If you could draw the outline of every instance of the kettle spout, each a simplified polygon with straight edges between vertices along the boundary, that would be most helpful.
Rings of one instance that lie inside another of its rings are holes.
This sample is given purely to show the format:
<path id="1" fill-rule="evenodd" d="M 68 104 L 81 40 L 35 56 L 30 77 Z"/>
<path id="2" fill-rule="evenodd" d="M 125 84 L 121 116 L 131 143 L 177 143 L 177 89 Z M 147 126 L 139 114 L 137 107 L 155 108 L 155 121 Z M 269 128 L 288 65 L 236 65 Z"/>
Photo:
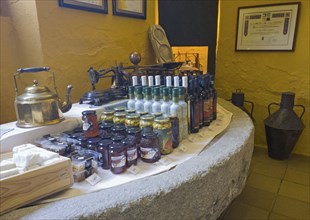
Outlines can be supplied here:
<path id="1" fill-rule="evenodd" d="M 71 93 L 71 91 L 73 87 L 72 85 L 68 85 L 67 88 L 66 96 L 66 100 L 62 103 L 61 104 L 59 100 L 59 106 L 62 113 L 64 113 L 70 110 L 72 106 Z"/>

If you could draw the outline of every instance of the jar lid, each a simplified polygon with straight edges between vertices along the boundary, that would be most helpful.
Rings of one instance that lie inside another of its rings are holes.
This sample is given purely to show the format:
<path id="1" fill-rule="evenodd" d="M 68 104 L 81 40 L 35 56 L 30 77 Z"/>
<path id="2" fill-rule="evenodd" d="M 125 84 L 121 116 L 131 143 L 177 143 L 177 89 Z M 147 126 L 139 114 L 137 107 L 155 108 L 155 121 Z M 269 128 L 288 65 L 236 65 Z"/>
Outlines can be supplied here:
<path id="1" fill-rule="evenodd" d="M 165 123 L 169 123 L 170 121 L 171 120 L 167 117 L 161 116 L 154 119 L 155 122 L 164 124 Z"/>
<path id="2" fill-rule="evenodd" d="M 140 116 L 139 115 L 135 113 L 130 113 L 132 114 L 127 114 L 126 117 L 128 119 L 139 119 Z"/>
<path id="3" fill-rule="evenodd" d="M 129 145 L 133 145 L 134 144 L 134 140 L 131 138 L 127 138 L 129 137 L 125 138 L 121 141 L 125 146 Z"/>
<path id="4" fill-rule="evenodd" d="M 123 125 L 115 125 L 111 128 L 112 132 L 114 132 L 123 131 L 127 128 Z"/>
<path id="5" fill-rule="evenodd" d="M 137 134 L 141 132 L 141 129 L 138 127 L 132 127 L 130 128 L 129 128 L 125 131 L 129 134 Z"/>
<path id="6" fill-rule="evenodd" d="M 143 120 L 145 120 L 149 121 L 154 120 L 155 117 L 153 115 L 149 114 L 141 116 L 142 121 Z"/>
<path id="7" fill-rule="evenodd" d="M 101 129 L 105 129 L 113 127 L 114 123 L 112 122 L 105 122 L 107 121 L 100 123 L 99 126 Z"/>
<path id="8" fill-rule="evenodd" d="M 87 110 L 85 111 L 84 112 L 83 110 L 82 115 L 87 115 L 96 114 L 96 111 L 94 110 Z"/>
<path id="9" fill-rule="evenodd" d="M 95 138 L 89 138 L 87 141 L 88 144 L 93 144 L 97 143 L 102 139 L 98 137 L 93 137 Z"/>
<path id="10" fill-rule="evenodd" d="M 134 109 L 127 109 L 124 111 L 128 114 L 136 113 L 136 110 Z"/>
<path id="11" fill-rule="evenodd" d="M 85 142 L 89 139 L 83 136 L 80 136 L 76 138 L 76 139 L 81 142 Z"/>
<path id="12" fill-rule="evenodd" d="M 115 140 L 115 142 L 119 142 L 125 138 L 125 136 L 123 135 L 115 135 L 111 137 L 111 139 L 114 143 Z"/>
<path id="13" fill-rule="evenodd" d="M 105 139 L 101 140 L 99 143 L 98 141 L 99 146 L 104 147 L 108 147 L 108 145 L 112 144 L 112 140 L 110 139 Z"/>
<path id="14" fill-rule="evenodd" d="M 155 119 L 158 117 L 162 116 L 163 114 L 159 112 L 155 113 L 152 113 L 153 116 L 154 114 Z"/>
<path id="15" fill-rule="evenodd" d="M 100 135 L 100 138 L 103 139 L 110 139 L 111 137 L 111 135 L 110 134 L 106 132 L 102 132 Z"/>
<path id="16" fill-rule="evenodd" d="M 120 112 L 116 112 L 115 111 L 114 116 L 119 117 L 125 117 L 126 115 L 126 113 L 122 111 L 118 111 Z"/>
<path id="17" fill-rule="evenodd" d="M 104 115 L 112 115 L 116 112 L 113 110 L 105 110 L 101 113 Z"/>
<path id="18" fill-rule="evenodd" d="M 145 111 L 137 111 L 137 114 L 141 115 L 139 116 L 147 115 L 149 113 Z"/>
<path id="19" fill-rule="evenodd" d="M 114 108 L 115 112 L 125 112 L 126 108 L 124 107 L 116 107 Z"/>

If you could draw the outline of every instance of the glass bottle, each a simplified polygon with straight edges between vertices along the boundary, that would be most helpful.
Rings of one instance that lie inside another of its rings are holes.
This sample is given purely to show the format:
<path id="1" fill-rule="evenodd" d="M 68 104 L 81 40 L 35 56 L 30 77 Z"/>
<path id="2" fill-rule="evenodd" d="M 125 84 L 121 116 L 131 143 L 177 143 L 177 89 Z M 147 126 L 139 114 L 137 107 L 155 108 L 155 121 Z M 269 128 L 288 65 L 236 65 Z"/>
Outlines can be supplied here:
<path id="1" fill-rule="evenodd" d="M 214 75 L 212 74 L 210 74 L 210 87 L 212 98 L 212 120 L 216 120 L 217 116 L 217 92 L 214 86 Z"/>
<path id="2" fill-rule="evenodd" d="M 109 147 L 109 155 L 110 165 L 110 169 L 112 173 L 117 174 L 124 172 L 126 169 L 126 149 L 123 143 L 121 142 L 124 138 L 124 136 L 118 135 L 114 135 L 116 136 L 112 136 L 112 143 Z"/>
<path id="3" fill-rule="evenodd" d="M 153 163 L 159 160 L 161 156 L 159 146 L 159 140 L 157 136 L 153 131 L 151 127 L 148 127 L 148 128 L 144 130 L 141 140 L 140 144 L 140 148 L 139 152 L 141 160 L 147 163 Z"/>
<path id="4" fill-rule="evenodd" d="M 145 99 L 145 88 L 147 87 L 147 83 L 146 76 L 142 75 L 144 76 L 141 76 L 141 80 L 142 90 L 143 99 Z"/>
<path id="5" fill-rule="evenodd" d="M 134 93 L 134 87 L 132 86 L 128 86 L 128 97 L 129 99 L 127 103 L 127 108 L 130 109 L 135 109 L 135 101 L 136 103 Z"/>
<path id="6" fill-rule="evenodd" d="M 132 165 L 137 165 L 138 154 L 137 147 L 135 143 L 134 139 L 130 138 L 126 137 L 128 138 L 123 139 L 122 142 L 126 149 L 126 167 L 130 167 Z"/>
<path id="7" fill-rule="evenodd" d="M 110 169 L 110 165 L 109 152 L 109 147 L 112 143 L 112 140 L 110 139 L 104 139 L 98 142 L 98 147 L 97 151 L 102 154 L 102 158 L 101 156 L 100 161 L 103 164 L 101 165 L 103 169 Z"/>
<path id="8" fill-rule="evenodd" d="M 140 86 L 136 86 L 135 89 L 135 98 L 136 96 L 135 109 L 137 111 L 143 111 L 143 102 L 142 91 L 142 87 Z"/>
<path id="9" fill-rule="evenodd" d="M 203 126 L 209 126 L 212 120 L 211 117 L 212 105 L 211 103 L 212 101 L 210 92 L 209 87 L 210 80 L 209 79 L 208 74 L 204 76 L 204 88 L 205 94 L 204 98 L 203 121 Z"/>
<path id="10" fill-rule="evenodd" d="M 153 89 L 154 93 L 154 101 L 152 105 L 152 113 L 156 113 L 161 112 L 160 94 L 160 88 L 158 87 L 156 87 Z"/>
<path id="11" fill-rule="evenodd" d="M 192 78 L 189 83 L 189 91 L 190 109 L 190 132 L 193 133 L 197 133 L 199 130 L 199 116 L 198 101 L 197 96 L 195 91 L 195 87 L 196 87 L 194 78 Z"/>
<path id="12" fill-rule="evenodd" d="M 143 110 L 146 112 L 151 113 L 152 111 L 152 100 L 151 87 L 146 87 L 145 90 L 145 101 L 143 105 Z"/>
<path id="13" fill-rule="evenodd" d="M 179 125 L 179 119 L 175 116 L 170 115 L 169 117 L 171 124 L 172 135 L 171 133 L 172 146 L 173 148 L 177 148 L 179 145 L 179 132 L 180 134 L 179 130 L 180 126 Z"/>
<path id="14" fill-rule="evenodd" d="M 201 83 L 201 78 L 200 76 L 196 76 L 195 81 L 196 81 L 196 85 L 198 85 L 194 88 L 196 88 L 196 93 L 198 101 L 198 105 L 199 119 L 199 128 L 202 128 L 203 126 L 203 100 L 202 96 L 203 96 L 202 92 Z"/>
<path id="15" fill-rule="evenodd" d="M 173 103 L 170 107 L 170 114 L 173 116 L 177 117 L 179 121 L 179 142 L 181 141 L 183 137 L 181 135 L 180 125 L 181 121 L 180 121 L 182 117 L 182 110 L 178 103 L 179 101 L 179 90 L 178 88 L 174 88 L 172 91 Z"/>
<path id="16" fill-rule="evenodd" d="M 183 87 L 179 87 L 179 103 L 178 103 L 181 108 L 182 115 L 180 121 L 181 135 L 183 139 L 187 138 L 188 136 L 188 124 L 187 120 L 188 116 L 187 115 L 188 107 L 186 102 L 185 101 L 185 88 Z"/>
<path id="17" fill-rule="evenodd" d="M 160 75 L 156 75 L 155 78 L 155 86 L 156 86 L 160 87 L 161 83 L 161 76 Z"/>
<path id="18" fill-rule="evenodd" d="M 99 132 L 99 128 L 97 118 L 96 112 L 97 111 L 93 110 L 82 111 L 82 116 L 83 132 L 85 137 L 94 137 L 98 136 Z"/>
<path id="19" fill-rule="evenodd" d="M 166 116 L 170 114 L 170 108 L 171 104 L 169 102 L 169 89 L 170 88 L 167 87 L 163 88 L 163 103 L 161 105 L 161 112 L 162 112 L 164 116 Z"/>

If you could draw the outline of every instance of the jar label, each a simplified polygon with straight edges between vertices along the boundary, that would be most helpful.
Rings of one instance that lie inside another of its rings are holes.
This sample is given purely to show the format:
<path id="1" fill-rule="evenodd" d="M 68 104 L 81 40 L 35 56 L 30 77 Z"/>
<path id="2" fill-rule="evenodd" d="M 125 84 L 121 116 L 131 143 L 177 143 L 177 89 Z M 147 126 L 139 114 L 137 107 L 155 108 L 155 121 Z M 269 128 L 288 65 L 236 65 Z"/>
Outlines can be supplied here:
<path id="1" fill-rule="evenodd" d="M 154 132 L 157 133 L 159 140 L 159 148 L 160 146 L 161 153 L 166 154 L 171 152 L 173 148 L 172 145 L 172 133 L 171 128 L 167 128 L 169 129 L 154 129 Z"/>
<path id="2" fill-rule="evenodd" d="M 111 156 L 111 167 L 114 168 L 124 167 L 126 163 L 126 158 L 123 154 L 122 156 Z"/>
<path id="3" fill-rule="evenodd" d="M 83 131 L 87 131 L 91 129 L 92 125 L 92 123 L 87 120 L 83 120 Z"/>
<path id="4" fill-rule="evenodd" d="M 146 148 L 140 147 L 140 154 L 141 158 L 148 159 L 153 159 L 156 155 L 158 153 L 157 149 L 153 148 Z"/>
<path id="5" fill-rule="evenodd" d="M 127 150 L 127 161 L 132 161 L 137 159 L 137 149 L 133 149 L 131 150 Z"/>

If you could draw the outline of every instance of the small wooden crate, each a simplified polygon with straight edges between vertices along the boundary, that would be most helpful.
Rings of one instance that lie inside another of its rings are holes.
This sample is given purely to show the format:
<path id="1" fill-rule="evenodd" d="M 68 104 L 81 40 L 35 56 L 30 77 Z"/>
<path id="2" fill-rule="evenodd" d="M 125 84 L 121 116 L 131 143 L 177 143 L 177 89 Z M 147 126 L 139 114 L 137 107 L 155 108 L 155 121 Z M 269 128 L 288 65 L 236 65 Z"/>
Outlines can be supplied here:
<path id="1" fill-rule="evenodd" d="M 71 162 L 69 158 L 61 157 L 61 160 L 50 165 L 41 167 L 16 175 L 10 177 L 4 178 L 0 180 L 0 214 L 10 211 L 55 193 L 70 187 L 73 183 L 73 179 Z M 8 154 L 4 155 L 1 155 L 1 158 L 8 158 Z"/>

